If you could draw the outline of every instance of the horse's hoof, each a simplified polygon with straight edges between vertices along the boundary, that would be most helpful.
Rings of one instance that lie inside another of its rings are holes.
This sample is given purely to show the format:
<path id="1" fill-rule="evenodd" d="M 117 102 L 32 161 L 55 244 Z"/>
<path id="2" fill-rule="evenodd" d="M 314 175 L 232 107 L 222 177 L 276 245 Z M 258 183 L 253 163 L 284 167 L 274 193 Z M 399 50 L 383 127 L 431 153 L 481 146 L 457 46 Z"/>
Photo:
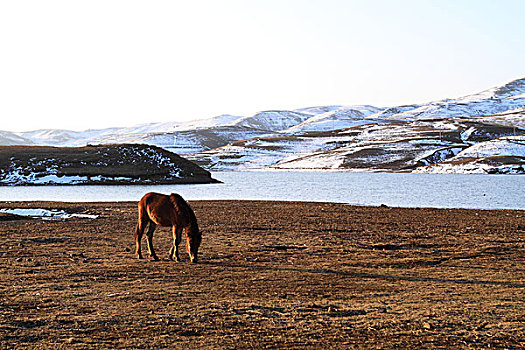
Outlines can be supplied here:
<path id="1" fill-rule="evenodd" d="M 160 259 L 156 256 L 151 256 L 150 255 L 149 260 L 154 261 L 159 261 Z"/>
<path id="2" fill-rule="evenodd" d="M 145 258 L 141 255 L 136 255 L 136 258 L 140 260 L 144 259 Z"/>

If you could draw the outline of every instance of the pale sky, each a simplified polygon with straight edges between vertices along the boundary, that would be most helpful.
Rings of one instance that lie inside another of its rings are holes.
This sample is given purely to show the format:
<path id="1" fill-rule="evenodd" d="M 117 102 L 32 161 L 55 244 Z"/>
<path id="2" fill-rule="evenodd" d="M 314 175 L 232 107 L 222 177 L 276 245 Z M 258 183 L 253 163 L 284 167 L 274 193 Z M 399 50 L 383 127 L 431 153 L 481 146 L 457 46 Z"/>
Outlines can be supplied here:
<path id="1" fill-rule="evenodd" d="M 0 0 L 0 130 L 21 131 L 49 128 L 81 130 L 167 121 L 181 121 L 213 117 L 221 114 L 250 115 L 262 110 L 293 109 L 310 106 L 368 104 L 380 107 L 425 102 L 475 93 L 525 76 L 525 1 L 518 0 L 257 0 L 135 1 L 131 0 L 47 1 Z"/>

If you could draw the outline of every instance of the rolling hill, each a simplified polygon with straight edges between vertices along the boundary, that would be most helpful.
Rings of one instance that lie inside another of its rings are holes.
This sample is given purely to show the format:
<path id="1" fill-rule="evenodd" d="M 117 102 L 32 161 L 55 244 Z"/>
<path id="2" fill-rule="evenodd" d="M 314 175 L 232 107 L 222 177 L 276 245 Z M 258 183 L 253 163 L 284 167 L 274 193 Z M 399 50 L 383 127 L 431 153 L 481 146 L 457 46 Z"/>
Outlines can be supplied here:
<path id="1" fill-rule="evenodd" d="M 525 77 L 478 93 L 454 99 L 448 99 L 421 104 L 381 107 L 363 105 L 343 106 L 338 105 L 311 107 L 294 110 L 264 111 L 248 117 L 227 115 L 182 123 L 176 122 L 152 123 L 130 127 L 90 130 L 79 132 L 64 130 L 40 130 L 20 133 L 0 132 L 0 145 L 84 146 L 88 144 L 111 144 L 134 143 L 155 145 L 182 155 L 208 169 L 216 171 L 258 169 L 382 171 L 514 173 L 524 173 L 523 143 L 521 137 L 525 132 Z M 490 145 L 491 154 L 476 151 L 485 145 Z M 509 151 L 508 143 L 513 143 L 513 152 Z"/>

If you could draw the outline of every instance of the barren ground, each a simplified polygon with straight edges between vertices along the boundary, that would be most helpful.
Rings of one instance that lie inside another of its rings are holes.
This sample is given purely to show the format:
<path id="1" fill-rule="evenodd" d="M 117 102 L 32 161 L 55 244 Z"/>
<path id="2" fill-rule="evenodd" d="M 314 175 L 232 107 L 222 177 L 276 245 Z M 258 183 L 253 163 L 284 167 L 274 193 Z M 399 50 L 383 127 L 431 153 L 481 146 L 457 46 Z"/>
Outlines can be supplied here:
<path id="1" fill-rule="evenodd" d="M 348 206 L 339 204 L 238 201 L 191 201 L 204 234 L 199 264 L 191 264 L 185 251 L 180 264 L 166 260 L 172 235 L 167 228 L 156 229 L 154 241 L 157 252 L 163 261 L 155 262 L 134 259 L 133 233 L 136 217 L 136 203 L 0 203 L 0 207 L 24 207 L 53 208 L 100 215 L 98 219 L 73 218 L 64 222 L 27 219 L 0 222 L 1 245 L 0 250 L 0 347 L 42 349 L 165 348 L 224 349 L 279 348 L 499 348 L 516 349 L 525 347 L 525 211 L 499 211 L 410 209 Z"/>

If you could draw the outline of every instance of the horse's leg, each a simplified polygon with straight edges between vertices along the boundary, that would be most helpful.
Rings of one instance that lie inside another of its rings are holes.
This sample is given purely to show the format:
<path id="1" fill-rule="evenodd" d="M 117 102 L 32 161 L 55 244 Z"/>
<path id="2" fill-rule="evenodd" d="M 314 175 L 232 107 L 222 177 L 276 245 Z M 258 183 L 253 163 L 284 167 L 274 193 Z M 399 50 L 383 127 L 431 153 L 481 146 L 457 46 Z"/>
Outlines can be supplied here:
<path id="1" fill-rule="evenodd" d="M 174 253 L 175 255 L 176 261 L 180 262 L 181 260 L 179 256 L 179 251 L 178 247 L 181 241 L 182 231 L 177 225 L 173 225 L 175 226 L 172 226 L 173 236 L 173 245 L 171 249 L 170 248 L 170 252 L 169 256 L 171 260 L 175 260 L 174 257 Z"/>
<path id="2" fill-rule="evenodd" d="M 186 246 L 187 252 L 190 258 L 191 263 L 196 262 L 193 255 L 191 251 L 189 233 L 189 227 L 186 227 L 184 231 L 185 232 L 186 242 Z"/>
<path id="3" fill-rule="evenodd" d="M 150 220 L 148 232 L 146 233 L 147 239 L 147 245 L 149 256 L 150 259 L 156 261 L 160 260 L 157 256 L 155 252 L 153 247 L 153 243 L 152 238 L 153 240 L 153 234 L 156 227 L 156 225 L 154 222 Z"/>
<path id="4" fill-rule="evenodd" d="M 141 251 L 141 240 L 145 229 L 149 220 L 150 219 L 142 215 L 142 212 L 140 212 L 138 222 L 135 231 L 136 250 L 135 254 L 138 259 L 143 259 L 143 258 Z"/>

